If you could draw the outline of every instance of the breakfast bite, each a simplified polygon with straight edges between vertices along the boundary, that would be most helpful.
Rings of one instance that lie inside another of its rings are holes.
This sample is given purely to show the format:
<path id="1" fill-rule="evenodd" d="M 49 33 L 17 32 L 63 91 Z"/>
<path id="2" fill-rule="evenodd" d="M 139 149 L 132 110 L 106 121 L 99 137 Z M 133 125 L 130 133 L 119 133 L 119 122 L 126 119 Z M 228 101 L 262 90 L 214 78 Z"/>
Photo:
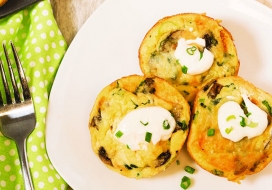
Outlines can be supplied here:
<path id="1" fill-rule="evenodd" d="M 271 131 L 272 127 L 271 121 L 272 113 L 272 96 L 240 77 L 236 76 L 231 76 L 213 80 L 207 84 L 200 90 L 195 99 L 192 113 L 193 117 L 190 124 L 190 132 L 188 137 L 187 146 L 188 151 L 191 156 L 202 168 L 215 175 L 224 177 L 231 181 L 240 183 L 240 180 L 244 179 L 247 175 L 258 173 L 268 165 L 272 159 Z"/>
<path id="2" fill-rule="evenodd" d="M 138 53 L 139 61 L 142 72 L 147 76 L 156 76 L 165 79 L 181 92 L 186 99 L 191 105 L 198 90 L 207 82 L 216 78 L 237 75 L 240 66 L 236 50 L 231 33 L 227 29 L 220 25 L 220 21 L 209 17 L 204 14 L 190 13 L 184 13 L 163 18 L 156 23 L 146 34 L 140 46 Z"/>
<path id="3" fill-rule="evenodd" d="M 133 75 L 118 79 L 104 88 L 97 97 L 90 115 L 89 126 L 92 148 L 95 153 L 107 167 L 125 176 L 138 179 L 141 178 L 150 177 L 163 171 L 171 164 L 179 153 L 188 135 L 188 128 L 190 117 L 190 108 L 188 103 L 184 98 L 174 87 L 164 80 L 157 77 L 149 77 Z"/>

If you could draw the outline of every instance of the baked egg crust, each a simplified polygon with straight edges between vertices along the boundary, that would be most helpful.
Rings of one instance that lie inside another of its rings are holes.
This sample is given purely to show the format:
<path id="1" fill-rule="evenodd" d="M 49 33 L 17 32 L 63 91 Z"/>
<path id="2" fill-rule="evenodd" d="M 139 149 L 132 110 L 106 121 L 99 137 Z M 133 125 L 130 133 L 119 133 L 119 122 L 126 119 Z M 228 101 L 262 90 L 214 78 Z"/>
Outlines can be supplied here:
<path id="1" fill-rule="evenodd" d="M 236 50 L 232 36 L 230 32 L 220 24 L 221 21 L 209 17 L 204 14 L 190 13 L 184 13 L 171 16 L 165 17 L 158 21 L 146 34 L 139 48 L 138 54 L 140 67 L 145 76 L 157 76 L 166 80 L 179 90 L 179 91 L 191 105 L 198 90 L 208 81 L 216 78 L 237 75 L 240 66 Z M 211 52 L 214 56 L 212 66 L 206 71 L 200 74 L 190 75 L 183 71 L 183 64 L 175 56 L 175 52 L 178 42 L 182 38 L 189 40 L 193 40 L 197 38 L 205 39 L 205 47 L 200 47 L 196 43 L 195 46 L 201 51 L 205 48 Z"/>
<path id="2" fill-rule="evenodd" d="M 190 132 L 188 137 L 187 146 L 188 151 L 191 156 L 202 168 L 215 175 L 227 178 L 229 180 L 238 183 L 248 175 L 254 174 L 259 172 L 269 164 L 272 158 L 272 151 L 271 120 L 272 112 L 271 108 L 272 104 L 272 96 L 264 91 L 256 87 L 252 84 L 240 77 L 236 76 L 232 76 L 213 80 L 201 89 L 197 95 L 194 103 L 194 107 L 192 113 L 192 119 L 190 125 Z M 241 94 L 247 95 L 249 100 L 267 114 L 268 125 L 265 130 L 261 135 L 252 138 L 244 137 L 239 142 L 234 142 L 222 136 L 219 130 L 217 118 L 219 108 L 226 102 L 231 100 L 237 102 L 243 108 L 243 101 Z M 208 130 L 213 130 L 214 134 L 210 136 Z"/>
<path id="3" fill-rule="evenodd" d="M 99 94 L 96 99 L 92 110 L 90 114 L 89 127 L 93 151 L 108 168 L 125 176 L 140 179 L 138 178 L 150 177 L 165 170 L 175 159 L 179 153 L 188 135 L 188 128 L 190 117 L 190 108 L 188 103 L 180 93 L 166 81 L 157 77 L 148 77 L 135 75 L 131 75 L 117 80 L 104 88 Z M 176 121 L 176 126 L 170 138 L 165 141 L 160 141 L 156 144 L 149 143 L 146 150 L 131 150 L 127 145 L 120 142 L 115 138 L 114 132 L 119 122 L 130 112 L 136 109 L 151 106 L 158 106 L 168 110 Z"/>

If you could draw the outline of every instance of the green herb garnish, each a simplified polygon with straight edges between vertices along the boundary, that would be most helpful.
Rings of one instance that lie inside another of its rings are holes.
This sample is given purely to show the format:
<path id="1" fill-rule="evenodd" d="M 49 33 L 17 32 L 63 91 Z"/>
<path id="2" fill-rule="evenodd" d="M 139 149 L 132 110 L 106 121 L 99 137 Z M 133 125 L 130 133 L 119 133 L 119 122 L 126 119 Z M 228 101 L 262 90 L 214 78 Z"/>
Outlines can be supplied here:
<path id="1" fill-rule="evenodd" d="M 236 119 L 235 115 L 231 115 L 227 117 L 226 120 L 227 121 L 229 121 L 233 119 Z"/>
<path id="2" fill-rule="evenodd" d="M 252 122 L 252 121 L 246 126 L 253 128 L 257 127 L 258 125 L 258 123 L 256 122 Z"/>
<path id="3" fill-rule="evenodd" d="M 184 170 L 189 173 L 192 174 L 195 172 L 195 169 L 190 166 L 185 166 Z"/>
<path id="4" fill-rule="evenodd" d="M 141 124 L 145 126 L 146 126 L 150 123 L 147 122 L 145 123 L 141 121 L 140 121 Z"/>
<path id="5" fill-rule="evenodd" d="M 203 56 L 203 52 L 199 51 L 200 53 L 200 59 L 198 60 L 201 60 Z"/>
<path id="6" fill-rule="evenodd" d="M 224 172 L 220 170 L 215 169 L 211 171 L 214 175 L 219 176 L 223 176 L 224 174 Z"/>
<path id="7" fill-rule="evenodd" d="M 188 48 L 187 47 L 186 52 L 190 55 L 194 55 L 194 53 L 197 49 L 197 47 L 193 46 Z"/>
<path id="8" fill-rule="evenodd" d="M 146 132 L 145 139 L 145 141 L 150 143 L 152 137 L 152 133 L 148 132 Z"/>
<path id="9" fill-rule="evenodd" d="M 179 165 L 180 165 L 180 161 L 178 160 L 176 160 L 176 164 Z"/>
<path id="10" fill-rule="evenodd" d="M 216 98 L 218 99 L 212 100 L 213 105 L 216 105 L 220 102 L 221 98 Z"/>
<path id="11" fill-rule="evenodd" d="M 207 134 L 209 136 L 214 136 L 215 132 L 215 129 L 208 129 Z"/>
<path id="12" fill-rule="evenodd" d="M 197 120 L 196 119 L 199 113 L 199 111 L 196 111 L 193 116 L 193 120 Z"/>
<path id="13" fill-rule="evenodd" d="M 229 134 L 231 131 L 232 133 L 233 127 L 229 127 L 231 128 L 226 128 L 225 130 L 226 134 Z"/>
<path id="14" fill-rule="evenodd" d="M 169 120 L 164 120 L 163 123 L 163 127 L 165 130 L 170 129 L 170 125 L 168 121 Z"/>
<path id="15" fill-rule="evenodd" d="M 133 101 L 131 100 L 132 104 L 133 102 L 134 108 L 135 110 L 138 106 L 138 104 L 137 104 Z"/>
<path id="16" fill-rule="evenodd" d="M 116 132 L 115 136 L 118 138 L 121 138 L 123 134 L 124 133 L 119 130 L 120 131 Z"/>
<path id="17" fill-rule="evenodd" d="M 224 62 L 219 63 L 221 62 L 217 62 L 218 67 L 219 66 L 223 66 Z"/>
<path id="18" fill-rule="evenodd" d="M 244 117 L 240 116 L 242 118 L 240 122 L 240 124 L 243 128 L 244 127 L 246 126 L 246 122 Z"/>
<path id="19" fill-rule="evenodd" d="M 130 164 L 130 167 L 133 168 L 137 168 L 139 167 L 133 164 Z"/>
<path id="20" fill-rule="evenodd" d="M 191 184 L 191 182 L 190 178 L 189 178 L 186 176 L 184 176 L 181 181 L 180 187 L 184 189 L 184 190 L 188 189 Z"/>
<path id="21" fill-rule="evenodd" d="M 262 100 L 262 104 L 266 106 L 267 109 L 269 114 L 272 116 L 272 109 L 268 102 L 269 101 L 264 100 L 263 102 Z"/>
<path id="22" fill-rule="evenodd" d="M 204 103 L 205 101 L 205 99 L 203 98 L 201 99 L 199 99 L 200 104 L 201 103 Z"/>
<path id="23" fill-rule="evenodd" d="M 187 74 L 188 68 L 186 66 L 182 66 L 182 72 L 185 74 Z"/>
<path id="24" fill-rule="evenodd" d="M 181 129 L 182 130 L 184 131 L 188 129 L 188 127 L 185 121 L 183 120 L 182 122 L 178 121 L 177 122 L 178 125 Z"/>

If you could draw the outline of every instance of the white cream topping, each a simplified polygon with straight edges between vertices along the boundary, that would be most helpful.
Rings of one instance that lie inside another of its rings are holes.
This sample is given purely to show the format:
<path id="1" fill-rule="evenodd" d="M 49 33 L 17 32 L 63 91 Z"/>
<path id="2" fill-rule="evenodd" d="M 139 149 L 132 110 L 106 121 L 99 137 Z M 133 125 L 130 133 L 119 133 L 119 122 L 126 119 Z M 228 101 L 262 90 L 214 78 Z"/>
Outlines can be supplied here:
<path id="1" fill-rule="evenodd" d="M 187 67 L 187 74 L 194 75 L 200 74 L 208 70 L 212 65 L 214 59 L 214 55 L 208 50 L 205 47 L 203 52 L 200 52 L 198 48 L 191 44 L 197 44 L 203 47 L 205 46 L 205 40 L 201 38 L 197 38 L 193 40 L 186 40 L 182 38 L 178 41 L 178 45 L 174 53 L 175 56 L 181 65 Z"/>
<path id="2" fill-rule="evenodd" d="M 252 138 L 262 134 L 266 128 L 268 124 L 267 113 L 251 102 L 245 94 L 242 94 L 242 97 L 245 103 L 248 113 L 246 116 L 241 106 L 237 102 L 233 101 L 229 101 L 225 103 L 219 108 L 218 115 L 218 123 L 219 129 L 223 137 L 236 142 L 240 140 L 245 137 Z"/>
<path id="3" fill-rule="evenodd" d="M 160 141 L 164 141 L 168 140 L 171 136 L 174 129 L 175 129 L 176 123 L 175 119 L 174 119 L 169 111 L 161 107 L 155 106 L 151 106 L 153 107 L 149 107 L 139 108 L 134 110 L 130 112 L 121 120 L 116 129 L 114 133 L 115 138 L 132 150 L 138 150 L 142 149 L 143 150 L 147 149 L 147 144 L 150 143 L 156 144 Z M 150 141 L 147 139 L 150 138 Z"/>

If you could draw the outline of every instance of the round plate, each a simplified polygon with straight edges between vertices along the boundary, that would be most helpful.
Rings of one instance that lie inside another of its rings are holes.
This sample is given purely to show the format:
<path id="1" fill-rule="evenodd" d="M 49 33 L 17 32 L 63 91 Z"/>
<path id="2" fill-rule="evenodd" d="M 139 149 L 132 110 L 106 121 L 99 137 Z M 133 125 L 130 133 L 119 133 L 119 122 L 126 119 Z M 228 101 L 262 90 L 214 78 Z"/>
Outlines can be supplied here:
<path id="1" fill-rule="evenodd" d="M 89 115 L 96 97 L 102 88 L 120 77 L 135 74 L 142 74 L 139 67 L 138 56 L 138 49 L 145 34 L 157 21 L 163 17 L 180 13 L 190 12 L 205 13 L 211 17 L 222 20 L 222 25 L 230 31 L 234 39 L 241 65 L 239 75 L 272 94 L 272 79 L 271 75 L 272 67 L 272 55 L 271 51 L 272 37 L 272 11 L 261 4 L 250 0 L 226 0 L 222 1 L 212 0 L 119 0 L 106 0 L 86 22 L 75 38 L 68 50 L 59 69 L 51 92 L 48 110 L 46 140 L 48 153 L 53 165 L 70 186 L 77 190 L 93 189 L 97 190 L 114 189 L 123 190 L 162 189 L 181 190 L 180 184 L 181 178 L 185 175 L 191 178 L 192 182 L 190 189 L 207 189 L 236 190 L 245 189 L 249 190 L 258 189 L 266 189 L 272 186 L 272 164 L 268 165 L 264 170 L 243 180 L 240 185 L 210 174 L 199 167 L 189 156 L 185 146 L 178 158 L 180 165 L 174 163 L 165 171 L 151 178 L 138 180 L 127 178 L 108 169 L 92 151 L 88 126 Z M 183 168 L 187 165 L 194 167 L 196 171 L 193 175 L 186 173 Z"/>

